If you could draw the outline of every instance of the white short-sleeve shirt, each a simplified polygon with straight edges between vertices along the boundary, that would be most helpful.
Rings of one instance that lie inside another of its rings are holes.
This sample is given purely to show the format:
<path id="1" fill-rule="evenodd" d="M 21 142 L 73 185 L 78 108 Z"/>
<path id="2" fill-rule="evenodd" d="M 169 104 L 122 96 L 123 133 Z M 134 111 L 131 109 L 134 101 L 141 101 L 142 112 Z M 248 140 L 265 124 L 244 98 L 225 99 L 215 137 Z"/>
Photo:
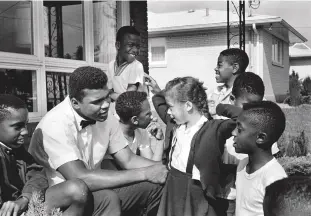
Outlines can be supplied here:
<path id="1" fill-rule="evenodd" d="M 265 193 L 265 188 L 271 184 L 276 181 L 287 177 L 287 176 L 283 168 L 274 157 L 272 160 L 271 160 L 258 170 L 253 173 L 249 174 L 246 171 L 246 167 L 248 163 L 248 158 L 244 158 L 239 164 L 237 171 L 236 190 L 237 188 L 236 207 L 236 216 L 264 216 L 263 207 L 263 201 Z"/>
<path id="2" fill-rule="evenodd" d="M 142 85 L 144 84 L 143 79 L 144 75 L 144 71 L 143 66 L 139 61 L 135 59 L 133 62 L 129 63 L 126 62 L 121 65 L 118 67 L 115 60 L 109 63 L 108 68 L 108 88 L 112 89 L 113 88 L 116 93 L 120 94 L 127 91 L 128 85 L 130 84 L 134 84 L 139 83 Z"/>
<path id="3" fill-rule="evenodd" d="M 70 161 L 79 160 L 83 161 L 86 167 L 92 170 L 100 168 L 101 162 L 106 152 L 113 154 L 126 147 L 126 141 L 123 135 L 118 121 L 112 115 L 108 116 L 107 120 L 103 122 L 97 122 L 82 129 L 80 123 L 83 118 L 78 115 L 72 108 L 69 97 L 68 97 L 46 114 L 37 126 L 36 130 L 42 130 L 42 136 L 41 141 L 35 137 L 31 140 L 38 143 L 42 141 L 44 150 L 48 157 L 47 164 L 50 166 L 45 165 L 46 171 L 50 186 L 63 182 L 66 179 L 56 170 L 62 165 Z M 36 143 L 31 142 L 30 148 L 36 148 Z M 29 149 L 32 154 L 40 154 L 33 149 Z"/>

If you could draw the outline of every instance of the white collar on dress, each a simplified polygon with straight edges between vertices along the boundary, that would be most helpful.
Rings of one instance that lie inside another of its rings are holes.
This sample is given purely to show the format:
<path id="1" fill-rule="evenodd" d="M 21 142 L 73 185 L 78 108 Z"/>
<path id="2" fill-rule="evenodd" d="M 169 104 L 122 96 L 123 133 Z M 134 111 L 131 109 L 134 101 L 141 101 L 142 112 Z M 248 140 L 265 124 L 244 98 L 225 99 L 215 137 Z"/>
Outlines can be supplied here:
<path id="1" fill-rule="evenodd" d="M 74 115 L 76 126 L 79 132 L 80 131 L 82 130 L 81 124 L 80 126 L 81 121 L 85 120 L 86 122 L 86 119 L 85 119 L 78 114 L 73 108 L 71 102 L 69 98 L 69 96 L 67 96 L 66 99 L 68 102 L 70 106 L 70 108 L 71 108 Z"/>

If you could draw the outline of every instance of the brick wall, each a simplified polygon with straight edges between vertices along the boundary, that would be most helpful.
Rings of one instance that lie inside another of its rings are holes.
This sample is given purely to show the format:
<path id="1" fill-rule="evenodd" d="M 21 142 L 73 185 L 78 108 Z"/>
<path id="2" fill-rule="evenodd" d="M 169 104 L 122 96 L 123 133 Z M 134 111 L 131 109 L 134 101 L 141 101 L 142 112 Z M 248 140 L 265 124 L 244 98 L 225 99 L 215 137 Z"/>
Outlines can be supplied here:
<path id="1" fill-rule="evenodd" d="M 144 72 L 149 73 L 148 52 L 148 40 L 147 11 L 147 1 L 131 1 L 130 4 L 130 10 L 131 24 L 136 27 L 136 28 L 141 34 L 141 46 L 140 53 L 137 59 L 142 63 L 144 67 Z"/>
<path id="2" fill-rule="evenodd" d="M 285 99 L 287 91 L 289 90 L 289 46 L 287 42 L 283 41 L 283 56 L 284 54 L 283 62 L 283 66 L 278 66 L 272 63 L 272 35 L 267 32 L 268 31 L 261 30 L 261 36 L 263 44 L 263 79 L 265 84 L 266 90 L 266 98 L 270 100 L 276 100 L 277 102 L 281 102 Z"/>

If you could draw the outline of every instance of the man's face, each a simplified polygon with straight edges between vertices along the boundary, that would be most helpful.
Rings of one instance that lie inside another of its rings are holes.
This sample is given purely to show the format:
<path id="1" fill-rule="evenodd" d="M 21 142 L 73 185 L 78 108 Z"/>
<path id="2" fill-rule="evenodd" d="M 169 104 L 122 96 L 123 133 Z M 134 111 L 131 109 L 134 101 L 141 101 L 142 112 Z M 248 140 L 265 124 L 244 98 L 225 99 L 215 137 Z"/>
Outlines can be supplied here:
<path id="1" fill-rule="evenodd" d="M 216 73 L 216 77 L 215 75 L 216 81 L 218 83 L 226 83 L 232 77 L 234 72 L 234 68 L 232 64 L 229 62 L 227 57 L 222 55 L 221 54 L 218 58 L 217 65 L 218 66 L 214 69 Z"/>
<path id="2" fill-rule="evenodd" d="M 106 120 L 108 116 L 108 112 L 110 104 L 110 92 L 107 86 L 106 86 L 102 89 L 84 89 L 84 96 L 81 102 L 77 100 L 76 99 L 76 103 L 74 106 L 77 110 L 82 116 L 83 117 L 90 120 L 94 120 L 102 122 Z"/>
<path id="3" fill-rule="evenodd" d="M 257 136 L 257 130 L 251 125 L 247 119 L 247 118 L 242 112 L 239 116 L 236 123 L 237 123 L 236 128 L 233 130 L 232 135 L 234 138 L 234 143 L 233 145 L 237 153 L 243 153 L 247 154 L 252 152 L 252 150 L 256 144 Z"/>
<path id="4" fill-rule="evenodd" d="M 178 102 L 171 96 L 166 96 L 165 98 L 166 102 L 169 107 L 168 113 L 171 117 L 178 125 L 184 124 L 187 122 L 186 113 L 187 115 L 187 110 L 185 104 L 185 102 Z"/>
<path id="5" fill-rule="evenodd" d="M 8 110 L 11 114 L 6 117 L 0 124 L 0 141 L 4 144 L 11 148 L 17 148 L 24 144 L 25 137 L 28 133 L 27 127 L 28 119 L 28 113 L 27 109 L 23 108 L 19 109 L 8 108 Z"/>
<path id="6" fill-rule="evenodd" d="M 141 113 L 137 116 L 138 123 L 137 127 L 145 129 L 149 125 L 153 117 L 152 118 L 152 114 L 151 110 L 150 105 L 147 99 L 142 103 L 141 109 Z"/>
<path id="7" fill-rule="evenodd" d="M 118 55 L 121 60 L 121 64 L 125 62 L 130 63 L 134 61 L 139 54 L 140 46 L 140 37 L 136 35 L 130 34 L 125 34 L 122 41 L 116 43 L 116 47 L 118 51 Z"/>

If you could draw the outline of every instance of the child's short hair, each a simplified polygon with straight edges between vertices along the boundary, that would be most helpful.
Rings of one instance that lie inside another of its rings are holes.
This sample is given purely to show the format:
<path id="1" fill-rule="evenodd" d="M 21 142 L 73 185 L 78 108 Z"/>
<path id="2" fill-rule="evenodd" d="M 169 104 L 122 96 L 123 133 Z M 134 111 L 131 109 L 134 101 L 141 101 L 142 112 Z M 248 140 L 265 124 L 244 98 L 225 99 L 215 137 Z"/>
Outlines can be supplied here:
<path id="1" fill-rule="evenodd" d="M 208 105 L 207 100 L 206 89 L 203 85 L 203 82 L 201 82 L 197 79 L 189 76 L 185 77 L 179 77 L 175 78 L 167 83 L 165 88 L 164 90 L 165 94 L 172 95 L 175 100 L 179 102 L 184 102 L 189 101 L 193 103 L 199 111 L 206 115 L 209 115 Z"/>
<path id="2" fill-rule="evenodd" d="M 248 56 L 245 51 L 242 50 L 237 48 L 230 48 L 225 50 L 224 50 L 219 54 L 226 57 L 227 57 L 231 64 L 238 63 L 239 65 L 239 69 L 238 73 L 246 72 L 245 71 L 248 66 L 249 62 L 249 60 Z"/>
<path id="3" fill-rule="evenodd" d="M 263 99 L 265 91 L 265 87 L 263 82 L 261 78 L 259 76 L 252 72 L 247 72 L 240 74 L 235 80 L 232 89 L 232 93 L 235 98 L 238 98 L 246 94 L 251 94 L 260 96 Z"/>
<path id="4" fill-rule="evenodd" d="M 116 105 L 115 106 L 116 112 L 122 121 L 126 122 L 130 120 L 133 116 L 138 116 L 141 112 L 141 108 L 142 104 L 146 99 L 147 101 L 147 94 L 144 92 L 133 91 L 129 91 L 123 93 L 119 95 L 116 101 Z"/>
<path id="5" fill-rule="evenodd" d="M 258 129 L 258 131 L 266 133 L 268 137 L 269 143 L 266 144 L 271 145 L 277 141 L 285 130 L 286 121 L 285 114 L 279 106 L 273 102 L 269 101 L 262 101 L 258 102 L 247 103 L 243 105 L 243 114 L 248 120 L 248 122 Z"/>
<path id="6" fill-rule="evenodd" d="M 9 94 L 0 94 L 0 122 L 1 122 L 5 119 L 11 114 L 9 110 L 9 108 L 16 109 L 14 110 L 21 109 L 27 109 L 27 107 L 26 103 L 19 98 L 13 95 Z"/>
<path id="7" fill-rule="evenodd" d="M 78 68 L 74 70 L 74 72 L 70 74 L 69 83 L 69 97 L 71 98 L 75 98 L 80 101 L 82 101 L 84 94 L 83 90 L 86 89 L 103 89 L 107 84 L 108 79 L 106 74 L 99 68 L 88 66 L 84 66 Z"/>
<path id="8" fill-rule="evenodd" d="M 307 216 L 311 215 L 311 181 L 310 177 L 298 176 L 292 176 L 287 178 L 277 181 L 266 187 L 266 191 L 263 203 L 264 215 L 267 216 L 279 216 L 284 215 L 289 216 Z"/>
<path id="9" fill-rule="evenodd" d="M 135 27 L 131 26 L 125 26 L 121 27 L 117 32 L 116 39 L 116 41 L 122 41 L 124 36 L 127 34 L 132 34 L 138 36 L 140 36 L 140 33 Z"/>

